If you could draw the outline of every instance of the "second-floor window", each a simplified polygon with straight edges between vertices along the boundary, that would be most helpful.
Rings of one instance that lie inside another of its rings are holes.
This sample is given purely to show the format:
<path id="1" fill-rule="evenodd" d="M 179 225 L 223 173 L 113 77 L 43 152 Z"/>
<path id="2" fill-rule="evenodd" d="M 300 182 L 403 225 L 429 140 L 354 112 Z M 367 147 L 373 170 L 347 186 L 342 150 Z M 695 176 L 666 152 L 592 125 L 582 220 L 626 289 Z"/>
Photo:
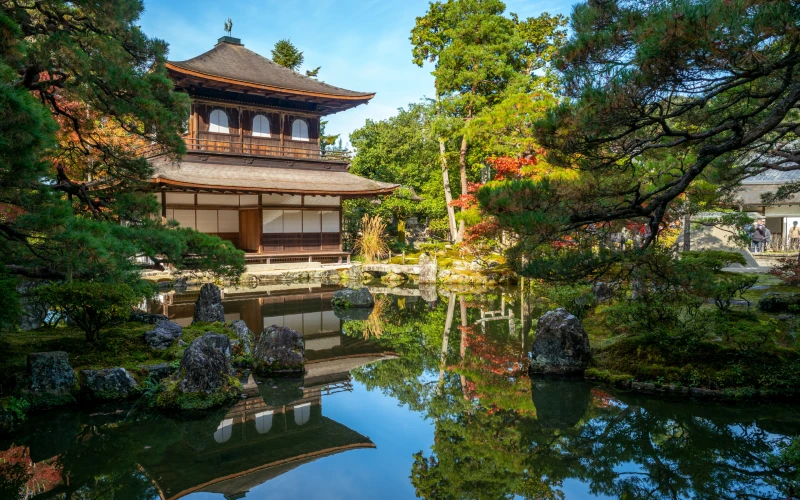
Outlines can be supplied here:
<path id="1" fill-rule="evenodd" d="M 269 120 L 266 116 L 262 115 L 256 115 L 253 121 L 252 135 L 256 137 L 271 137 L 270 126 Z"/>
<path id="2" fill-rule="evenodd" d="M 292 140 L 299 141 L 309 141 L 309 130 L 307 121 L 303 119 L 297 119 L 293 120 L 292 129 Z"/>
<path id="3" fill-rule="evenodd" d="M 212 111 L 209 122 L 209 132 L 216 133 L 229 133 L 228 118 L 227 114 L 223 110 L 217 109 Z"/>

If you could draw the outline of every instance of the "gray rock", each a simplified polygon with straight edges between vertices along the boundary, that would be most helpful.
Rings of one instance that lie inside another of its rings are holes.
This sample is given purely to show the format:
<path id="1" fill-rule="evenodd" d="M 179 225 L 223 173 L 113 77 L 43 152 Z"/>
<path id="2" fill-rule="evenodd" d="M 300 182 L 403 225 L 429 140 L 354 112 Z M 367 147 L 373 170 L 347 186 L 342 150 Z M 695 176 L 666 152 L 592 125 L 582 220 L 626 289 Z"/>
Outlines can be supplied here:
<path id="1" fill-rule="evenodd" d="M 420 273 L 418 281 L 419 284 L 434 284 L 437 282 L 438 270 L 438 266 L 436 260 L 432 258 L 428 253 L 424 253 L 420 256 L 418 264 L 420 267 Z"/>
<path id="2" fill-rule="evenodd" d="M 195 304 L 193 323 L 204 322 L 212 323 L 215 322 L 225 322 L 224 309 L 221 300 L 221 293 L 219 288 L 213 284 L 209 283 L 202 286 L 199 296 Z"/>
<path id="3" fill-rule="evenodd" d="M 584 416 L 589 408 L 592 399 L 591 394 L 592 385 L 584 382 L 575 380 L 555 379 L 548 377 L 533 377 L 531 380 L 532 398 L 536 411 L 536 418 L 538 423 L 545 428 L 565 430 L 576 426 Z"/>
<path id="4" fill-rule="evenodd" d="M 139 368 L 146 373 L 145 378 L 150 378 L 157 382 L 162 380 L 172 375 L 175 371 L 172 365 L 165 363 L 160 364 L 152 365 L 144 365 Z"/>
<path id="5" fill-rule="evenodd" d="M 99 401 L 103 401 L 126 400 L 138 393 L 139 386 L 130 374 L 123 368 L 110 368 L 98 370 L 81 370 L 81 387 L 82 395 L 90 400 Z"/>
<path id="6" fill-rule="evenodd" d="M 252 349 L 255 339 L 253 332 L 251 332 L 243 320 L 237 320 L 232 322 L 229 326 L 236 334 L 239 340 L 243 354 L 248 355 L 252 354 Z"/>
<path id="7" fill-rule="evenodd" d="M 144 334 L 145 340 L 152 349 L 162 350 L 171 347 L 182 335 L 182 327 L 176 323 L 164 320 L 157 324 L 155 329 L 147 332 Z"/>
<path id="8" fill-rule="evenodd" d="M 230 340 L 225 336 L 209 332 L 191 342 L 184 352 L 179 368 L 178 389 L 184 393 L 202 393 L 211 394 L 224 389 L 227 385 L 231 371 L 230 358 Z"/>
<path id="9" fill-rule="evenodd" d="M 362 287 L 359 289 L 352 289 L 350 288 L 338 290 L 334 293 L 332 304 L 336 307 L 343 309 L 352 308 L 370 308 L 374 307 L 374 300 L 368 288 Z"/>
<path id="10" fill-rule="evenodd" d="M 184 293 L 186 292 L 188 288 L 188 284 L 186 278 L 179 278 L 174 281 L 173 287 L 176 292 L 180 293 Z"/>
<path id="11" fill-rule="evenodd" d="M 304 354 L 304 343 L 300 333 L 288 328 L 274 325 L 264 329 L 258 339 L 253 353 L 254 369 L 257 373 L 264 374 L 298 372 L 303 373 L 305 361 Z"/>
<path id="12" fill-rule="evenodd" d="M 561 375 L 582 374 L 589 364 L 591 355 L 588 337 L 579 319 L 565 309 L 561 308 L 544 314 L 538 321 L 537 332 L 532 348 L 530 374 L 550 374 Z"/>
<path id="13" fill-rule="evenodd" d="M 167 316 L 159 314 L 153 314 L 138 310 L 132 311 L 130 316 L 129 321 L 134 322 L 156 325 L 162 321 L 168 321 Z"/>
<path id="14" fill-rule="evenodd" d="M 359 287 L 363 284 L 364 278 L 363 267 L 359 264 L 352 264 L 348 271 L 348 281 L 351 286 Z"/>
<path id="15" fill-rule="evenodd" d="M 419 287 L 420 297 L 427 302 L 432 303 L 438 301 L 438 294 L 437 289 L 435 284 L 420 284 Z"/>
<path id="16" fill-rule="evenodd" d="M 789 312 L 791 306 L 798 306 L 800 309 L 800 293 L 781 293 L 771 292 L 763 295 L 758 303 L 758 308 L 763 312 Z"/>
<path id="17" fill-rule="evenodd" d="M 602 282 L 595 282 L 592 287 L 592 291 L 596 298 L 598 302 L 604 302 L 612 300 L 614 296 L 616 291 L 616 287 L 612 283 Z"/>
<path id="18" fill-rule="evenodd" d="M 29 354 L 27 360 L 28 389 L 34 393 L 45 393 L 57 396 L 71 394 L 74 388 L 76 381 L 75 373 L 69 363 L 69 358 L 66 352 L 58 352 L 33 353 Z"/>

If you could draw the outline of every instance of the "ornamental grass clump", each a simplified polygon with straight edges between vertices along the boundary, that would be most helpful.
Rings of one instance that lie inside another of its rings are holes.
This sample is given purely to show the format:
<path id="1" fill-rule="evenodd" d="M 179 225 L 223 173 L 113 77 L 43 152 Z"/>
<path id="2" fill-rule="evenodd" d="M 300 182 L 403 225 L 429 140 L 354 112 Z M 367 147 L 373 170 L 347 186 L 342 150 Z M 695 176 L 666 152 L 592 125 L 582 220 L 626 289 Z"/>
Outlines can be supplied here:
<path id="1" fill-rule="evenodd" d="M 367 263 L 373 263 L 385 256 L 389 255 L 389 248 L 386 241 L 385 232 L 387 226 L 380 216 L 371 217 L 366 213 L 361 222 L 361 231 L 355 243 L 354 250 L 364 257 Z"/>

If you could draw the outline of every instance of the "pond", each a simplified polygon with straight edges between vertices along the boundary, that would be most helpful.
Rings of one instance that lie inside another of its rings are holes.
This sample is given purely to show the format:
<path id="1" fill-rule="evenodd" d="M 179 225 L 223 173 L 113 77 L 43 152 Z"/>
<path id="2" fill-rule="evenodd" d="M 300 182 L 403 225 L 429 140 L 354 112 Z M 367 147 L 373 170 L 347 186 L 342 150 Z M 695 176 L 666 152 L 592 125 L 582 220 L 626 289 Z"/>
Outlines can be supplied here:
<path id="1" fill-rule="evenodd" d="M 235 406 L 190 420 L 147 411 L 136 404 L 50 412 L 32 416 L 15 437 L 0 444 L 0 498 L 49 498 L 180 499 L 296 498 L 311 499 L 502 498 L 569 499 L 600 498 L 788 498 L 790 479 L 779 463 L 781 446 L 800 433 L 800 414 L 796 407 L 777 405 L 735 405 L 650 398 L 575 381 L 528 378 L 524 367 L 531 340 L 531 320 L 542 313 L 540 301 L 516 290 L 467 290 L 461 293 L 413 289 L 375 289 L 377 306 L 366 320 L 340 320 L 329 305 L 335 286 L 304 285 L 225 290 L 226 319 L 243 319 L 254 332 L 274 323 L 303 332 L 308 362 L 306 376 L 295 379 L 260 379 L 242 373 L 245 396 Z M 190 323 L 195 293 L 165 294 L 154 307 L 178 322 Z"/>

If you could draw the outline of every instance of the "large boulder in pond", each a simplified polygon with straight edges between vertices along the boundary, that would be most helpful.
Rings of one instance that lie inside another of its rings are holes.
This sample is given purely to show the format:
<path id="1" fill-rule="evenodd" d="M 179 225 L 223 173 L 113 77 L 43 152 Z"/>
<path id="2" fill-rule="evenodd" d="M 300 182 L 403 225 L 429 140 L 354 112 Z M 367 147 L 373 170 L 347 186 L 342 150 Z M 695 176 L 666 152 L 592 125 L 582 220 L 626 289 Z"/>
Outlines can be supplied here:
<path id="1" fill-rule="evenodd" d="M 267 375 L 281 373 L 303 373 L 305 361 L 304 354 L 304 344 L 302 336 L 299 332 L 285 327 L 273 325 L 265 328 L 259 337 L 253 353 L 253 368 L 257 373 Z"/>
<path id="2" fill-rule="evenodd" d="M 226 336 L 208 332 L 195 340 L 185 349 L 177 374 L 166 382 L 164 391 L 157 398 L 156 405 L 162 408 L 188 411 L 195 410 L 203 410 L 221 406 L 239 397 L 241 393 L 241 384 L 231 376 L 230 355 L 231 351 L 230 340 Z"/>
<path id="3" fill-rule="evenodd" d="M 179 324 L 165 320 L 158 323 L 154 329 L 149 331 L 144 334 L 145 342 L 153 349 L 162 350 L 171 347 L 182 335 L 182 328 Z"/>
<path id="4" fill-rule="evenodd" d="M 70 396 L 76 385 L 76 376 L 69 362 L 69 355 L 65 352 L 58 351 L 52 352 L 30 353 L 27 359 L 27 389 L 34 395 L 43 395 L 59 397 L 64 396 Z"/>
<path id="5" fill-rule="evenodd" d="M 800 310 L 800 293 L 781 293 L 771 292 L 763 295 L 758 303 L 759 310 L 763 312 L 771 312 L 775 313 L 782 312 L 792 312 L 793 306 L 797 306 Z M 800 312 L 799 310 L 793 312 Z"/>
<path id="6" fill-rule="evenodd" d="M 357 289 L 347 288 L 335 291 L 333 296 L 332 303 L 335 308 L 345 309 L 356 308 L 370 308 L 374 307 L 374 299 L 368 288 L 362 287 Z"/>
<path id="7" fill-rule="evenodd" d="M 123 368 L 109 368 L 97 370 L 81 370 L 81 395 L 87 399 L 95 401 L 109 401 L 126 400 L 139 393 L 139 386 L 133 377 Z"/>
<path id="8" fill-rule="evenodd" d="M 252 350 L 255 339 L 253 332 L 251 331 L 243 320 L 237 320 L 232 322 L 229 326 L 235 333 L 238 339 L 242 354 L 247 355 L 252 354 Z"/>
<path id="9" fill-rule="evenodd" d="M 561 308 L 544 314 L 538 321 L 537 332 L 532 348 L 530 374 L 576 375 L 582 374 L 589 364 L 591 355 L 588 336 L 579 319 L 565 309 Z"/>
<path id="10" fill-rule="evenodd" d="M 224 309 L 222 304 L 221 291 L 215 284 L 208 283 L 202 286 L 194 309 L 193 323 L 203 322 L 208 323 L 218 322 L 225 323 Z"/>

